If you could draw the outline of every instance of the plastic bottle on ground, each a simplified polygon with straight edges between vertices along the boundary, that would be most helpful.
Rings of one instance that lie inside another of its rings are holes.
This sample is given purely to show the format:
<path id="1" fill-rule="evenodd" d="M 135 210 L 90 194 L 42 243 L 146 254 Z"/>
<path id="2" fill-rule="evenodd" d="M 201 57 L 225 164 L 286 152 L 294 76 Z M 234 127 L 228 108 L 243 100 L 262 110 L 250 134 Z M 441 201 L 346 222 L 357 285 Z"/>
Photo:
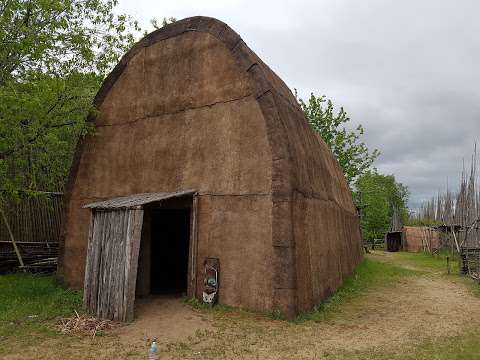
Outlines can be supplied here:
<path id="1" fill-rule="evenodd" d="M 148 360 L 158 360 L 158 349 L 157 342 L 156 338 L 154 338 L 149 349 L 148 354 Z"/>

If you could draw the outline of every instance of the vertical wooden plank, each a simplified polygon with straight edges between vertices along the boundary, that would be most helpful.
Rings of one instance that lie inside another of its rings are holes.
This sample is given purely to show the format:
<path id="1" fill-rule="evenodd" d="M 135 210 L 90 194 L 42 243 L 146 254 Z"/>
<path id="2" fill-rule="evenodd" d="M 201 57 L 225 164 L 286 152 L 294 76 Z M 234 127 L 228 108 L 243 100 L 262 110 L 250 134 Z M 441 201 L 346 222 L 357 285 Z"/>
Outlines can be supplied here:
<path id="1" fill-rule="evenodd" d="M 136 280 L 138 264 L 138 258 L 140 245 L 142 224 L 143 222 L 143 210 L 139 209 L 130 210 L 128 226 L 128 230 L 126 238 L 126 244 L 127 254 L 125 265 L 128 270 L 125 283 L 126 287 L 126 307 L 123 321 L 132 321 L 134 317 L 134 306 L 135 296 Z"/>
<path id="2" fill-rule="evenodd" d="M 101 307 L 100 309 L 101 313 L 101 318 L 109 318 L 109 304 L 110 290 L 109 286 L 110 274 L 110 267 L 111 259 L 110 257 L 113 238 L 114 228 L 114 224 L 116 211 L 106 211 L 106 221 L 104 243 L 104 255 L 102 258 L 102 278 Z"/>
<path id="3" fill-rule="evenodd" d="M 117 210 L 116 234 L 113 261 L 113 266 L 112 270 L 114 274 L 112 280 L 111 287 L 113 292 L 112 297 L 112 317 L 114 320 L 118 320 L 122 311 L 122 295 L 121 297 L 123 277 L 121 272 L 124 262 L 124 256 L 123 256 L 125 244 L 125 210 Z"/>
<path id="4" fill-rule="evenodd" d="M 100 300 L 100 294 L 102 283 L 102 266 L 103 248 L 104 236 L 106 221 L 106 216 L 104 211 L 99 211 L 100 218 L 99 216 L 98 233 L 94 235 L 97 236 L 97 246 L 95 250 L 95 268 L 93 273 L 95 284 L 95 292 L 91 295 L 93 295 L 93 302 L 94 306 L 93 310 L 95 310 L 94 314 L 98 315 L 98 310 L 101 303 Z"/>
<path id="5" fill-rule="evenodd" d="M 114 212 L 114 218 L 113 235 L 111 241 L 111 250 L 109 269 L 110 274 L 109 275 L 108 288 L 109 286 L 109 298 L 108 302 L 109 306 L 108 317 L 110 319 L 115 319 L 115 315 L 118 305 L 116 301 L 116 280 L 118 275 L 116 272 L 118 263 L 117 253 L 117 249 L 120 245 L 120 222 L 122 211 L 120 210 Z"/>
<path id="6" fill-rule="evenodd" d="M 126 305 L 126 292 L 125 287 L 126 267 L 125 269 L 127 242 L 126 235 L 128 230 L 129 214 L 129 210 L 124 210 L 122 222 L 121 226 L 122 232 L 122 243 L 120 248 L 119 246 L 119 267 L 118 271 L 119 275 L 118 284 L 118 312 L 116 320 L 121 320 L 124 316 Z"/>
<path id="7" fill-rule="evenodd" d="M 188 276 L 187 297 L 196 297 L 196 290 L 197 254 L 197 240 L 198 230 L 197 232 L 198 224 L 198 195 L 194 193 L 192 201 L 191 213 L 190 234 L 189 254 L 188 271 Z"/>
<path id="8" fill-rule="evenodd" d="M 103 270 L 103 261 L 102 261 L 104 254 L 104 243 L 106 220 L 106 216 L 104 211 L 99 211 L 101 222 L 98 231 L 98 247 L 96 250 L 96 265 L 94 274 L 96 283 L 96 289 L 94 303 L 95 307 L 94 308 L 96 317 L 99 316 L 100 312 L 101 304 L 101 297 L 100 293 L 102 288 Z"/>
<path id="9" fill-rule="evenodd" d="M 120 209 L 119 214 L 118 222 L 117 243 L 115 247 L 115 265 L 114 269 L 115 273 L 114 281 L 112 285 L 114 290 L 114 304 L 113 319 L 118 321 L 121 311 L 121 298 L 119 294 L 122 290 L 121 289 L 122 279 L 122 275 L 121 267 L 123 263 L 123 249 L 125 245 L 124 242 L 124 223 L 125 211 Z"/>
<path id="10" fill-rule="evenodd" d="M 87 246 L 87 253 L 85 269 L 84 282 L 83 304 L 85 309 L 89 309 L 90 301 L 91 281 L 90 279 L 92 271 L 92 255 L 93 257 L 92 249 L 94 245 L 93 233 L 94 231 L 94 213 L 92 212 L 90 216 L 90 222 L 88 239 Z"/>
<path id="11" fill-rule="evenodd" d="M 113 300 L 113 295 L 112 283 L 115 276 L 113 268 L 115 264 L 114 257 L 114 249 L 116 245 L 118 224 L 117 223 L 119 216 L 120 211 L 110 211 L 108 215 L 109 230 L 108 237 L 106 240 L 106 254 L 105 258 L 106 260 L 104 268 L 105 272 L 105 280 L 103 300 L 104 300 L 103 315 L 104 318 L 111 319 L 113 316 L 113 312 L 114 304 L 112 304 Z"/>
<path id="12" fill-rule="evenodd" d="M 151 267 L 151 211 L 145 211 L 143 217 L 143 222 L 141 238 L 140 245 L 140 250 L 138 264 L 136 290 L 136 297 L 147 297 L 150 293 L 150 288 L 151 281 L 150 277 Z"/>
<path id="13" fill-rule="evenodd" d="M 88 297 L 89 306 L 87 310 L 92 313 L 96 313 L 96 300 L 98 288 L 98 268 L 100 245 L 100 233 L 102 225 L 102 212 L 93 211 L 93 217 L 94 225 L 93 223 L 92 243 L 91 258 L 90 260 L 92 265 L 88 267 L 90 272 L 88 276 L 90 284 L 90 289 Z"/>

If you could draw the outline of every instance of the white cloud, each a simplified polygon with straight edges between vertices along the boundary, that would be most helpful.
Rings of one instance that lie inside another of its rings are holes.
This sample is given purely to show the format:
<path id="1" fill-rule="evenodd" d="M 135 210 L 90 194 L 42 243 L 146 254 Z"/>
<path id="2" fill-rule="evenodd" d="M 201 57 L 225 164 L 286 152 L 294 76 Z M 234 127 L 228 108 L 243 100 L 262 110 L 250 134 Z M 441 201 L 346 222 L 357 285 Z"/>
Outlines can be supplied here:
<path id="1" fill-rule="evenodd" d="M 476 0 L 449 1 L 445 0 L 375 0 L 271 1 L 185 0 L 165 2 L 150 0 L 122 0 L 120 9 L 137 17 L 145 24 L 153 17 L 171 17 L 181 18 L 197 15 L 214 16 L 225 22 L 238 32 L 252 49 L 292 88 L 297 88 L 304 98 L 312 91 L 329 96 L 337 106 L 344 106 L 353 121 L 364 124 L 368 146 L 379 148 L 383 154 L 377 165 L 380 170 L 395 174 L 398 179 L 410 187 L 413 206 L 420 200 L 432 195 L 445 186 L 448 177 L 451 185 L 457 180 L 462 167 L 462 157 L 469 158 L 475 141 L 480 140 L 480 72 L 478 66 L 480 55 L 480 22 L 476 19 L 480 11 L 480 2 Z"/>

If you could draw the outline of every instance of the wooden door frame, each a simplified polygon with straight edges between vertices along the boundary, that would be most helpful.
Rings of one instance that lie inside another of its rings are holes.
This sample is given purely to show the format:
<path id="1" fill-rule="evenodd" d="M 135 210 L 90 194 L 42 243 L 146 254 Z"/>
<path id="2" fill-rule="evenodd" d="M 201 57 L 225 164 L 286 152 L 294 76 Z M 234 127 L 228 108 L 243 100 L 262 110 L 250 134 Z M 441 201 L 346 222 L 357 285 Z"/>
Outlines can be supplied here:
<path id="1" fill-rule="evenodd" d="M 190 211 L 190 232 L 188 262 L 187 289 L 187 296 L 191 298 L 196 297 L 197 289 L 197 266 L 198 244 L 198 199 L 199 201 L 198 193 L 194 193 L 192 196 L 192 203 Z"/>

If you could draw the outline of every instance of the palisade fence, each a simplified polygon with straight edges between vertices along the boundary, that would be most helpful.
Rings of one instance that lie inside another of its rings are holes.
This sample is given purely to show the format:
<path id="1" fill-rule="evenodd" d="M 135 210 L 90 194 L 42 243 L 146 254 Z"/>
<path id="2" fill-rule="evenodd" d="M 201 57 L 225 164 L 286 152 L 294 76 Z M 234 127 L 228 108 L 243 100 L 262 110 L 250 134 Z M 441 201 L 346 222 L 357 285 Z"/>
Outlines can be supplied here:
<path id="1" fill-rule="evenodd" d="M 63 214 L 63 193 L 40 193 L 33 196 L 24 196 L 19 199 L 5 201 L 1 204 L 4 216 L 0 216 L 0 272 L 15 270 L 22 266 L 27 269 L 43 271 L 56 269 L 59 242 L 61 233 L 61 226 Z"/>
<path id="2" fill-rule="evenodd" d="M 479 180 L 477 170 L 478 159 L 476 145 L 471 160 L 470 170 L 466 169 L 464 165 L 459 184 L 456 190 L 447 189 L 444 193 L 439 192 L 437 196 L 432 198 L 424 203 L 415 217 L 415 220 L 427 224 L 435 224 L 435 228 L 443 231 L 443 246 L 455 249 L 460 256 L 462 262 L 461 269 L 462 273 L 467 274 L 475 279 L 480 281 L 480 191 Z"/>

